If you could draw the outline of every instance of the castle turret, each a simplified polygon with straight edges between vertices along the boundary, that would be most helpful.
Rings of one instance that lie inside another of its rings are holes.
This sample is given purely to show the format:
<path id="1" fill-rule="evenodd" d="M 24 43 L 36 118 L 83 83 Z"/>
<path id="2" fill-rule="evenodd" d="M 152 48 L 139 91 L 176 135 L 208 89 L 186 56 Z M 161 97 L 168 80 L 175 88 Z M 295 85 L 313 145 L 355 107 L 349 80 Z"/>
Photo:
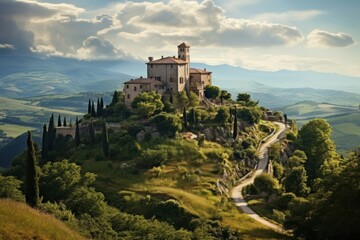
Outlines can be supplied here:
<path id="1" fill-rule="evenodd" d="M 184 42 L 178 46 L 178 58 L 179 58 L 189 63 L 190 63 L 190 53 L 189 48 L 190 50 L 190 45 L 189 45 Z"/>

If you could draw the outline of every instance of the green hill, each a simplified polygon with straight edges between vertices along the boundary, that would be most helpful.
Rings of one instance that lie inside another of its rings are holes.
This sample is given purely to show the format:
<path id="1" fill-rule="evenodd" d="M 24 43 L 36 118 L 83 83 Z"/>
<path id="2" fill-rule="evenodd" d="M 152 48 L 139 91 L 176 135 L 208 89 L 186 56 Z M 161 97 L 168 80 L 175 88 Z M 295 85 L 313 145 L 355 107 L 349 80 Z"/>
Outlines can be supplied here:
<path id="1" fill-rule="evenodd" d="M 45 214 L 31 208 L 25 204 L 8 200 L 0 199 L 0 239 L 8 240 L 9 239 L 14 240 L 19 239 L 59 240 L 63 239 L 66 240 L 85 239 L 82 236 L 70 229 L 62 222 L 51 215 Z"/>
<path id="2" fill-rule="evenodd" d="M 304 101 L 296 104 L 281 108 L 279 110 L 287 114 L 290 118 L 295 119 L 300 127 L 309 121 L 315 118 L 322 118 L 326 119 L 333 129 L 333 133 L 332 137 L 336 144 L 337 148 L 340 152 L 345 153 L 346 151 L 354 149 L 360 145 L 360 112 L 358 108 L 351 106 L 347 106 L 337 105 L 325 103 L 319 103 L 311 101 Z"/>

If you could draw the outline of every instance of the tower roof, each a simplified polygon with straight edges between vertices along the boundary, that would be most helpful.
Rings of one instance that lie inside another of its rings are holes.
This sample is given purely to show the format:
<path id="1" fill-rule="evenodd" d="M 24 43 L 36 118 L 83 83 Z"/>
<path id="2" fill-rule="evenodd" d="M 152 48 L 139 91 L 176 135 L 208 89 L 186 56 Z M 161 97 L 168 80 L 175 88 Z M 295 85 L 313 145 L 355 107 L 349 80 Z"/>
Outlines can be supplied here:
<path id="1" fill-rule="evenodd" d="M 177 47 L 180 48 L 178 47 L 186 48 L 190 48 L 191 46 L 184 42 L 182 43 Z"/>
<path id="2" fill-rule="evenodd" d="M 180 65 L 187 64 L 187 62 L 181 59 L 172 57 L 164 57 L 166 58 L 157 59 L 159 60 L 154 60 L 150 62 L 146 63 L 147 64 L 178 64 Z"/>

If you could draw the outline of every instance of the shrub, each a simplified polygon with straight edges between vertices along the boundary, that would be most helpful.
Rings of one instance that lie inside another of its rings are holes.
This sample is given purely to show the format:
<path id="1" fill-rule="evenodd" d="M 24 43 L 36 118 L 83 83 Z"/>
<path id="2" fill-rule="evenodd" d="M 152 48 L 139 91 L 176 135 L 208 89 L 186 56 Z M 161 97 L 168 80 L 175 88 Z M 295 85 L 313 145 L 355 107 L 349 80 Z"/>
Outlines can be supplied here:
<path id="1" fill-rule="evenodd" d="M 19 180 L 12 176 L 7 177 L 1 176 L 0 177 L 0 198 L 7 198 L 22 202 L 24 202 L 25 198 L 21 191 L 19 190 L 22 183 L 23 182 Z"/>
<path id="2" fill-rule="evenodd" d="M 182 124 L 180 119 L 177 115 L 166 113 L 163 112 L 153 117 L 150 122 L 156 126 L 161 135 L 165 135 L 170 137 L 174 137 L 177 131 L 181 130 Z"/>
<path id="3" fill-rule="evenodd" d="M 263 173 L 255 178 L 254 182 L 254 186 L 258 193 L 266 193 L 267 195 L 278 192 L 279 186 L 279 185 L 277 180 L 273 178 L 268 174 Z"/>

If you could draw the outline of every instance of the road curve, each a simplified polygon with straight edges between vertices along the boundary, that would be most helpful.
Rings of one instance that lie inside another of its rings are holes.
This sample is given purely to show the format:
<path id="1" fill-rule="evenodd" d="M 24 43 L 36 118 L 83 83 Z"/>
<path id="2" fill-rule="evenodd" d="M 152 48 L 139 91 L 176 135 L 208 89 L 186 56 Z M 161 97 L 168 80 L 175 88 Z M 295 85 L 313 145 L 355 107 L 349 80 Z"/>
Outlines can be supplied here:
<path id="1" fill-rule="evenodd" d="M 279 231 L 284 231 L 282 227 L 271 222 L 263 218 L 258 215 L 249 207 L 242 194 L 242 189 L 246 186 L 252 184 L 254 181 L 255 177 L 259 175 L 265 171 L 268 161 L 267 148 L 272 144 L 276 142 L 286 130 L 285 124 L 281 123 L 275 122 L 279 127 L 278 131 L 275 134 L 268 138 L 266 142 L 262 144 L 259 150 L 259 162 L 256 170 L 254 174 L 250 177 L 241 182 L 240 184 L 233 188 L 231 195 L 234 201 L 236 206 L 240 208 L 241 210 L 252 218 L 266 226 Z"/>

